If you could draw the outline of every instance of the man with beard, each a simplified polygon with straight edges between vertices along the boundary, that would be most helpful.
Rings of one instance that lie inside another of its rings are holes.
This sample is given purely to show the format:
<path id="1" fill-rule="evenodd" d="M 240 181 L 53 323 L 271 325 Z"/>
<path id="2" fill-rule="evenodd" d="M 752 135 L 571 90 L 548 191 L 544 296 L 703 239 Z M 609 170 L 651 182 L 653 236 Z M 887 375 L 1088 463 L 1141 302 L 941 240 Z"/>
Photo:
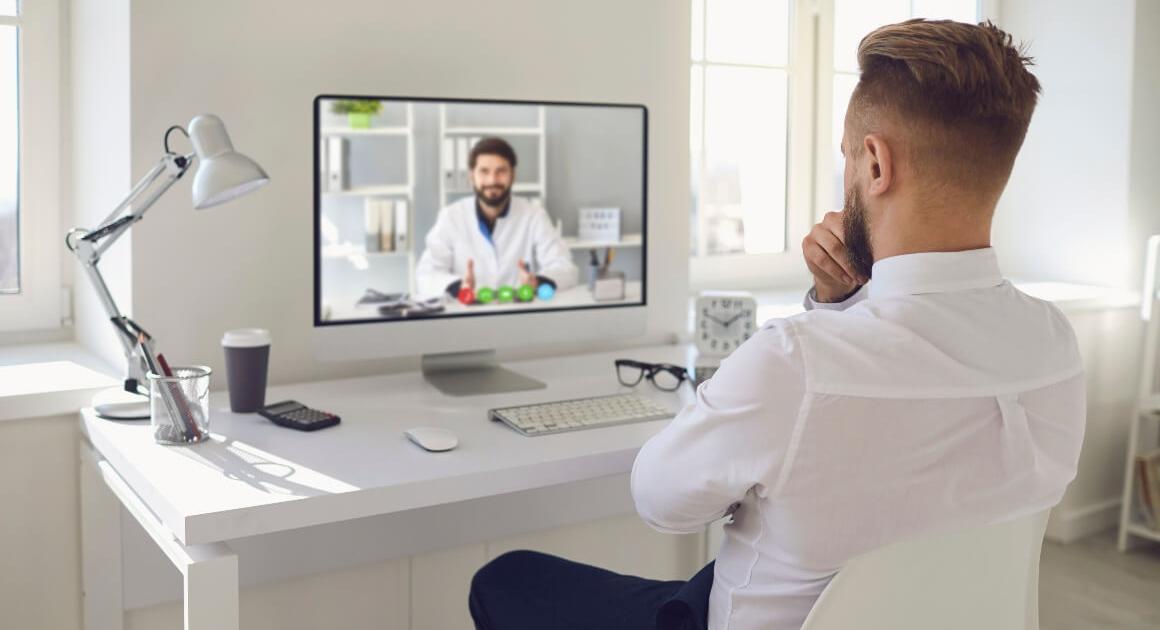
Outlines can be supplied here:
<path id="1" fill-rule="evenodd" d="M 663 582 L 619 575 L 526 550 L 501 556 L 477 572 L 469 602 L 478 627 L 798 629 L 830 580 L 851 558 L 887 544 L 932 532 L 995 523 L 1041 512 L 1057 504 L 1076 472 L 1085 423 L 1085 379 L 1073 330 L 1057 307 L 1020 292 L 1002 277 L 989 239 L 993 213 L 1028 128 L 1040 88 L 1027 56 L 996 26 L 914 20 L 879 28 L 863 39 L 857 51 L 861 76 L 849 103 L 843 132 L 845 208 L 814 227 L 801 246 L 814 280 L 803 314 L 770 321 L 722 363 L 712 379 L 699 386 L 695 401 L 641 448 L 632 470 L 631 489 L 639 516 L 661 532 L 699 532 L 716 519 L 729 518 L 716 560 L 687 582 Z"/>
<path id="2" fill-rule="evenodd" d="M 426 246 L 417 266 L 417 284 L 420 295 L 431 296 L 446 293 L 456 297 L 462 289 L 528 285 L 534 290 L 541 284 L 548 284 L 558 291 L 576 285 L 578 272 L 572 261 L 571 253 L 555 230 L 545 210 L 525 199 L 511 196 L 517 158 L 511 146 L 501 138 L 481 139 L 471 150 L 468 165 L 475 195 L 451 204 L 440 211 L 435 224 L 426 237 Z M 533 260 L 539 265 L 538 270 L 532 271 Z"/>

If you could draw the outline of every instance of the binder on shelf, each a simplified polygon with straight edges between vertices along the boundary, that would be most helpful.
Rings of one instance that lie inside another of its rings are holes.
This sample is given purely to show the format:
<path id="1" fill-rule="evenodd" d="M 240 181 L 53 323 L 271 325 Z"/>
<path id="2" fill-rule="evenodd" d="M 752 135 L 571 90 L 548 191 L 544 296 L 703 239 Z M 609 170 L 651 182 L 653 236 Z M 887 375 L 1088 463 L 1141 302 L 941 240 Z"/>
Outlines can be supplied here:
<path id="1" fill-rule="evenodd" d="M 390 252 L 395 251 L 394 220 L 393 204 L 390 200 L 384 199 L 374 199 L 379 211 L 380 221 L 380 229 L 379 233 L 380 243 L 380 251 L 385 252 Z"/>
<path id="2" fill-rule="evenodd" d="M 394 202 L 394 251 L 403 252 L 408 251 L 409 247 L 408 218 L 408 201 L 399 199 Z"/>
<path id="3" fill-rule="evenodd" d="M 347 166 L 349 155 L 349 150 L 346 138 L 339 136 L 332 136 L 327 139 L 326 163 L 327 169 L 327 190 L 331 192 L 346 191 L 349 187 L 349 179 Z"/>
<path id="4" fill-rule="evenodd" d="M 471 186 L 469 174 L 469 161 L 470 147 L 467 138 L 458 138 L 456 141 L 456 154 L 457 165 L 455 190 L 469 190 Z"/>
<path id="5" fill-rule="evenodd" d="M 456 184 L 456 168 L 454 140 L 450 138 L 444 138 L 442 143 L 441 162 L 441 167 L 444 186 L 444 189 L 449 191 L 455 188 Z"/>
<path id="6" fill-rule="evenodd" d="M 366 252 L 371 253 L 380 251 L 380 237 L 381 215 L 378 200 L 372 197 L 366 197 L 364 201 L 365 245 Z"/>

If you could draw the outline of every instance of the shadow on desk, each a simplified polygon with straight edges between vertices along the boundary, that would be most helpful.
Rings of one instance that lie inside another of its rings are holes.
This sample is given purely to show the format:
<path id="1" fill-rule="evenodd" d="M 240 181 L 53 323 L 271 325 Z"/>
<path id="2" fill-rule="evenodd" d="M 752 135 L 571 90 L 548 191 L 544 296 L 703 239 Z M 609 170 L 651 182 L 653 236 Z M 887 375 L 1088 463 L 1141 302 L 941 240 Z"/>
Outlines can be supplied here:
<path id="1" fill-rule="evenodd" d="M 270 456 L 251 446 L 214 433 L 210 441 L 188 447 L 178 447 L 183 455 L 216 470 L 229 479 L 243 482 L 256 489 L 267 493 L 302 497 L 317 496 L 333 492 L 333 488 L 319 488 L 288 480 L 298 470 L 293 466 L 282 461 L 276 461 Z"/>

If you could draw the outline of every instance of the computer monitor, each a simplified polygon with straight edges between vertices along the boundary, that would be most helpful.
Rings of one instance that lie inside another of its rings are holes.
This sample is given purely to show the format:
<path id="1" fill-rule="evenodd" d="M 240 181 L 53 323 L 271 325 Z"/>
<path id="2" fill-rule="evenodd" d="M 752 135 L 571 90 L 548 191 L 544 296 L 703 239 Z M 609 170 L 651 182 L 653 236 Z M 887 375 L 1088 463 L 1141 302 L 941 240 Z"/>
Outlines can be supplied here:
<path id="1" fill-rule="evenodd" d="M 644 333 L 647 299 L 647 110 L 642 105 L 421 98 L 355 95 L 319 95 L 314 102 L 314 342 L 319 358 L 345 360 L 422 354 L 426 378 L 448 393 L 465 394 L 533 388 L 543 384 L 494 365 L 494 349 L 627 337 Z"/>

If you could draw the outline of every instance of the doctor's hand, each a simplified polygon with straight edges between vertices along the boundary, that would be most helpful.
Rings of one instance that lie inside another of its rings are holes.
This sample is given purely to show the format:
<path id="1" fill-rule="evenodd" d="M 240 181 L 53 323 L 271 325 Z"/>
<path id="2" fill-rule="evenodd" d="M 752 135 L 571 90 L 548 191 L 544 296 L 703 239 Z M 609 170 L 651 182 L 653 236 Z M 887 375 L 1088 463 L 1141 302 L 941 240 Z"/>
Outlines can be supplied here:
<path id="1" fill-rule="evenodd" d="M 827 212 L 822 221 L 815 225 L 803 240 L 802 250 L 805 261 L 814 278 L 815 295 L 818 302 L 837 302 L 853 293 L 866 279 L 860 278 L 851 265 L 844 242 L 841 212 Z"/>
<path id="2" fill-rule="evenodd" d="M 460 284 L 460 287 L 474 290 L 475 286 L 474 264 L 473 259 L 468 258 L 466 262 L 466 270 Z"/>
<path id="3" fill-rule="evenodd" d="M 518 263 L 517 288 L 518 286 L 529 285 L 534 291 L 537 287 L 538 283 L 538 279 L 535 274 L 531 273 L 526 262 L 521 259 Z"/>

